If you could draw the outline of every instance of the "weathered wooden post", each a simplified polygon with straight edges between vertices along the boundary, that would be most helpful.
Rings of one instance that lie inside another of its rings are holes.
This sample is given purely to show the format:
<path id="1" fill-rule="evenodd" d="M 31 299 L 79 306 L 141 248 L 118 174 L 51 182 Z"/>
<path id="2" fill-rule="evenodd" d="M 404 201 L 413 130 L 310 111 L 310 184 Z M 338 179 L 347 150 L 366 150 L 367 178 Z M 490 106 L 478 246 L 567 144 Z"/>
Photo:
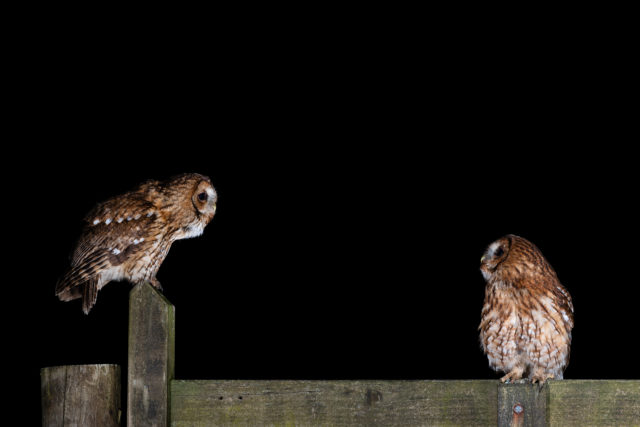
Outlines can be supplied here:
<path id="1" fill-rule="evenodd" d="M 127 422 L 129 427 L 146 426 L 169 426 L 169 387 L 174 375 L 175 324 L 174 317 L 174 306 L 147 282 L 134 287 L 130 294 L 129 321 Z"/>
<path id="2" fill-rule="evenodd" d="M 99 364 L 97 365 L 79 365 L 48 367 L 41 369 L 42 425 L 46 427 L 75 426 L 119 426 L 121 405 L 120 369 L 119 365 Z"/>
<path id="3" fill-rule="evenodd" d="M 528 383 L 498 384 L 498 426 L 577 426 L 626 425 L 640 426 L 640 381 L 635 380 L 568 380 L 558 381 L 550 380 L 542 387 Z"/>
<path id="4" fill-rule="evenodd" d="M 540 427 L 548 425 L 547 414 L 547 404 L 549 389 L 549 383 L 541 388 L 536 384 L 527 383 L 503 384 L 498 384 L 498 426 L 531 426 Z"/>

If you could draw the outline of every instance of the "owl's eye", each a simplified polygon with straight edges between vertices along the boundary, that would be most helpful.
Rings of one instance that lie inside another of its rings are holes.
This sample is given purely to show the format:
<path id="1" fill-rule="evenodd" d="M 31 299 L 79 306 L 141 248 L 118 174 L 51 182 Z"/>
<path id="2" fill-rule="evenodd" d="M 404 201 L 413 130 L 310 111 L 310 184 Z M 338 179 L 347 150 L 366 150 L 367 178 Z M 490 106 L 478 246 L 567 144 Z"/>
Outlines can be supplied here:
<path id="1" fill-rule="evenodd" d="M 499 247 L 495 250 L 494 255 L 496 257 L 498 257 L 503 255 L 504 253 L 504 249 L 501 247 Z"/>
<path id="2" fill-rule="evenodd" d="M 206 202 L 208 198 L 208 194 L 206 192 L 202 192 L 198 194 L 198 200 L 202 202 Z"/>

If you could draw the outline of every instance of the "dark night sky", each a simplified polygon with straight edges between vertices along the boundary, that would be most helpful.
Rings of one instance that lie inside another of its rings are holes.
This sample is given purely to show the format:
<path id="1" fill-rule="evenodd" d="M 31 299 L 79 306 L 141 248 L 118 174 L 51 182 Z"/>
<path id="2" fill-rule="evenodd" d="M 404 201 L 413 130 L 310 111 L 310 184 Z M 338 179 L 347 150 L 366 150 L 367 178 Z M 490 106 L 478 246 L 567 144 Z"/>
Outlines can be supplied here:
<path id="1" fill-rule="evenodd" d="M 403 378 L 426 379 L 496 378 L 479 347 L 477 328 L 485 289 L 478 262 L 485 246 L 504 234 L 514 233 L 533 241 L 545 255 L 574 299 L 576 312 L 573 347 L 566 378 L 640 378 L 636 355 L 630 350 L 637 321 L 637 230 L 637 175 L 632 155 L 614 144 L 625 140 L 629 115 L 608 89 L 583 89 L 591 79 L 567 65 L 556 69 L 491 73 L 476 62 L 474 71 L 445 62 L 428 70 L 400 57 L 383 69 L 376 58 L 346 56 L 322 62 L 301 52 L 265 55 L 258 41 L 249 52 L 218 52 L 208 60 L 177 50 L 171 64 L 158 52 L 121 59 L 115 52 L 83 58 L 81 70 L 29 71 L 23 77 L 29 84 L 13 108 L 17 129 L 12 142 L 20 149 L 4 161 L 22 172 L 13 198 L 29 206 L 15 224 L 21 267 L 29 272 L 10 278 L 16 285 L 11 302 L 17 309 L 15 336 L 28 398 L 39 401 L 39 368 L 65 364 L 116 363 L 126 368 L 129 283 L 112 283 L 103 289 L 90 316 L 82 314 L 79 302 L 61 303 L 53 296 L 56 280 L 63 274 L 85 213 L 97 202 L 125 191 L 147 178 L 162 179 L 184 171 L 209 175 L 219 194 L 218 212 L 201 238 L 175 242 L 158 275 L 168 299 L 176 306 L 176 378 Z"/>
<path id="2" fill-rule="evenodd" d="M 201 238 L 175 242 L 158 275 L 168 298 L 176 305 L 178 378 L 360 378 L 493 378 L 478 347 L 476 330 L 483 296 L 484 282 L 477 268 L 485 245 L 508 232 L 523 235 L 539 246 L 575 299 L 576 312 L 575 343 L 568 378 L 628 377 L 621 354 L 600 343 L 626 342 L 637 290 L 632 283 L 634 254 L 621 249 L 632 222 L 630 200 L 607 192 L 614 175 L 590 176 L 579 170 L 565 173 L 552 163 L 543 171 L 526 161 L 492 166 L 461 166 L 453 152 L 435 163 L 426 152 L 395 150 L 394 145 L 348 149 L 326 145 L 310 148 L 216 149 L 215 143 L 192 159 L 178 143 L 146 165 L 141 157 L 130 159 L 112 155 L 109 162 L 80 166 L 81 158 L 64 166 L 57 176 L 45 175 L 41 184 L 52 191 L 45 196 L 50 213 L 40 223 L 38 253 L 48 254 L 33 270 L 30 297 L 42 322 L 36 329 L 34 368 L 58 364 L 110 362 L 124 364 L 126 353 L 128 283 L 113 283 L 102 290 L 90 316 L 82 315 L 79 303 L 59 303 L 52 293 L 56 279 L 64 272 L 83 216 L 96 201 L 124 191 L 146 178 L 165 178 L 181 171 L 196 171 L 210 176 L 219 193 L 218 213 Z M 186 151 L 199 152 L 191 142 Z M 167 152 L 184 151 L 178 157 Z"/>

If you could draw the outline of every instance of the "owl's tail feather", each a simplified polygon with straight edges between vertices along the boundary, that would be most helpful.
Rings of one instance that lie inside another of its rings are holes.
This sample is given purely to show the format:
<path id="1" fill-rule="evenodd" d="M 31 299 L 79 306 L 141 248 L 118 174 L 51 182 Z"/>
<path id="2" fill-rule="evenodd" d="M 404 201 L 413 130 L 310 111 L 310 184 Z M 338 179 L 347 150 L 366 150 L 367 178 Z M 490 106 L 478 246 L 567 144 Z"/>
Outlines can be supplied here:
<path id="1" fill-rule="evenodd" d="M 83 286 L 83 312 L 87 315 L 93 306 L 94 306 L 97 299 L 98 289 L 98 278 L 94 278 L 86 282 Z"/>
<path id="2" fill-rule="evenodd" d="M 57 283 L 55 293 L 61 301 L 69 301 L 82 298 L 83 302 L 82 310 L 87 315 L 95 303 L 97 298 L 99 277 L 93 276 L 88 277 L 76 269 L 72 269 Z"/>
<path id="3" fill-rule="evenodd" d="M 56 285 L 55 294 L 62 301 L 70 301 L 81 297 L 82 293 L 79 286 L 84 280 L 77 277 L 77 272 L 73 269 L 60 279 Z"/>

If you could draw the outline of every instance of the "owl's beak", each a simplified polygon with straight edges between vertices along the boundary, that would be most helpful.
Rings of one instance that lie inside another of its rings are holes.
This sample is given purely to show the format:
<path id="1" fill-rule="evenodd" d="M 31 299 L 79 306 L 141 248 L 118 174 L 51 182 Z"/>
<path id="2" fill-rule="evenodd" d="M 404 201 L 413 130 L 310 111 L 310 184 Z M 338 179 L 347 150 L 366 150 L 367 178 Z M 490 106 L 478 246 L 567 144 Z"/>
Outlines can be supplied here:
<path id="1" fill-rule="evenodd" d="M 481 258 L 481 265 L 483 263 L 486 257 L 486 255 L 483 255 Z"/>

